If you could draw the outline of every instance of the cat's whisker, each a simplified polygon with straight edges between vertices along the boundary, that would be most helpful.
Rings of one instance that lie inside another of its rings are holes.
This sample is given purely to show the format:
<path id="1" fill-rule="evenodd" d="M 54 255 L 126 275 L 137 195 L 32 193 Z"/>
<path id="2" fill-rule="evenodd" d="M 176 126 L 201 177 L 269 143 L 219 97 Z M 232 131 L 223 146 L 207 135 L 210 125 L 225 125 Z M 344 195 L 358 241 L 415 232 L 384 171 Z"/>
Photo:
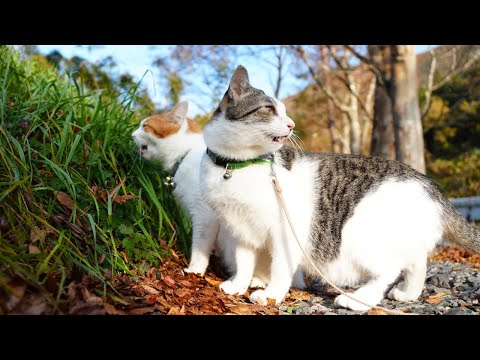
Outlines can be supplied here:
<path id="1" fill-rule="evenodd" d="M 289 140 L 292 145 L 299 153 L 303 155 L 305 153 L 300 144 L 301 140 L 294 132 L 289 139 Z"/>
<path id="2" fill-rule="evenodd" d="M 303 155 L 305 153 L 305 149 L 306 147 L 301 137 L 296 133 L 294 133 L 294 138 L 297 143 L 298 143 L 299 147 L 299 149 Z"/>

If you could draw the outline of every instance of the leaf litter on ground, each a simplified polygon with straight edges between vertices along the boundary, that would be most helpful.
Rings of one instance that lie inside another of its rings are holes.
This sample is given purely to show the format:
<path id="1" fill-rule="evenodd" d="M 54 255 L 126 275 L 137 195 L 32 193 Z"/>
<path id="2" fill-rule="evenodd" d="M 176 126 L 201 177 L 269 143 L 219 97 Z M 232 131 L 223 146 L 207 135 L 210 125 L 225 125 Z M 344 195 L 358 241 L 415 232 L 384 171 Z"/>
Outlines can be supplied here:
<path id="1" fill-rule="evenodd" d="M 159 267 L 151 267 L 143 276 L 117 275 L 109 277 L 115 291 L 110 290 L 105 293 L 103 283 L 93 278 L 83 275 L 69 282 L 66 292 L 61 296 L 56 308 L 52 305 L 52 296 L 20 278 L 10 278 L 0 290 L 0 314 L 82 314 L 138 315 L 147 314 L 170 315 L 195 315 L 199 314 L 212 315 L 228 314 L 233 315 L 279 315 L 279 306 L 270 301 L 265 305 L 251 303 L 248 297 L 252 290 L 241 296 L 224 294 L 217 286 L 228 278 L 222 273 L 219 259 L 212 255 L 210 267 L 204 276 L 184 272 L 185 259 L 172 250 L 174 257 L 162 260 Z M 478 267 L 480 262 L 477 256 L 459 248 L 448 247 L 435 250 L 429 260 L 469 263 Z M 299 308 L 301 302 L 310 302 L 316 295 L 308 291 L 292 288 L 282 304 L 292 311 Z M 440 293 L 423 299 L 427 303 L 434 305 L 438 304 L 446 294 Z M 322 296 L 333 299 L 337 294 L 326 287 Z M 371 309 L 367 315 L 382 315 L 386 313 L 380 309 Z M 32 254 L 37 251 L 34 246 L 30 245 Z M 39 240 L 45 233 L 40 231 Z M 53 275 L 50 280 L 55 282 Z"/>

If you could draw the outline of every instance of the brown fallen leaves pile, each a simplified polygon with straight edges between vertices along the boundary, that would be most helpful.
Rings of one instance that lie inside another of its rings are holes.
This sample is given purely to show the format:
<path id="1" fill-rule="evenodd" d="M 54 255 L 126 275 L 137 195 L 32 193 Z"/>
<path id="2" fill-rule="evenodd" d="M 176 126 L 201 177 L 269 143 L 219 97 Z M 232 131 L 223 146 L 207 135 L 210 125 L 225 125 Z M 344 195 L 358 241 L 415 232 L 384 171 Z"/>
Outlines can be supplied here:
<path id="1" fill-rule="evenodd" d="M 19 279 L 11 279 L 2 290 L 0 286 L 0 314 L 73 314 L 77 315 L 86 314 L 98 315 L 103 314 L 121 315 L 158 314 L 177 315 L 200 314 L 212 315 L 219 314 L 237 314 L 241 315 L 260 314 L 278 314 L 278 307 L 271 303 L 265 306 L 249 303 L 248 294 L 241 296 L 226 295 L 218 289 L 218 285 L 227 278 L 222 273 L 222 278 L 216 275 L 222 272 L 210 270 L 219 267 L 213 256 L 213 263 L 204 277 L 182 272 L 186 262 L 177 256 L 171 259 L 166 259 L 159 268 L 152 268 L 143 276 L 134 277 L 126 275 L 113 277 L 110 280 L 117 292 L 110 290 L 104 295 L 102 283 L 86 276 L 70 282 L 67 288 L 67 294 L 61 297 L 57 309 L 53 309 L 51 295 L 41 291 Z M 314 295 L 304 291 L 292 289 L 285 302 L 289 306 L 294 307 L 300 300 L 310 300 Z"/>
<path id="2" fill-rule="evenodd" d="M 432 261 L 444 261 L 458 263 L 466 263 L 474 265 L 474 267 L 480 268 L 480 254 L 476 254 L 460 248 L 451 246 L 445 247 L 440 247 L 434 250 L 433 254 L 428 258 Z"/>
<path id="3" fill-rule="evenodd" d="M 274 315 L 279 313 L 278 307 L 271 302 L 266 306 L 251 303 L 248 299 L 249 292 L 242 296 L 234 296 L 225 294 L 219 290 L 218 285 L 227 278 L 221 272 L 218 260 L 212 256 L 212 263 L 204 277 L 182 272 L 186 261 L 175 254 L 172 258 L 164 260 L 159 268 L 152 268 L 143 276 L 114 276 L 108 279 L 116 291 L 105 289 L 101 282 L 86 276 L 77 276 L 68 284 L 66 294 L 62 294 L 55 309 L 53 305 L 58 287 L 54 279 L 48 279 L 44 290 L 19 278 L 11 278 L 0 284 L 0 314 L 98 314 L 125 315 L 156 314 L 179 315 L 202 314 L 210 315 L 225 314 L 251 315 L 256 314 Z M 470 253 L 464 250 L 452 247 L 447 247 L 436 250 L 429 259 L 433 261 L 446 261 L 468 263 L 480 268 L 480 255 Z M 291 289 L 284 302 L 287 307 L 295 308 L 300 301 L 309 301 L 315 296 L 307 291 Z M 438 294 L 424 300 L 432 304 L 440 303 L 443 294 Z M 368 314 L 377 315 L 382 314 L 382 310 L 373 309 Z"/>

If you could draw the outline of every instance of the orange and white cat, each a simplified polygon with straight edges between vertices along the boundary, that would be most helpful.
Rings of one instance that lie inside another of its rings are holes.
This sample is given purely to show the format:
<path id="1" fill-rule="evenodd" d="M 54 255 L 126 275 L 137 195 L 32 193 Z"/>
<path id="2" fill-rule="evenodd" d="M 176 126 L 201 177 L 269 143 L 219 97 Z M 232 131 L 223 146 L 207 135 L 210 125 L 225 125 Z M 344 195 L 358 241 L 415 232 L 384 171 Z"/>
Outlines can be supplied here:
<path id="1" fill-rule="evenodd" d="M 200 190 L 200 162 L 203 155 L 206 151 L 206 147 L 200 126 L 193 120 L 187 118 L 188 102 L 181 102 L 169 111 L 149 117 L 141 121 L 139 128 L 132 133 L 132 137 L 136 144 L 140 155 L 147 160 L 156 160 L 161 162 L 164 169 L 173 174 L 176 186 L 173 193 L 176 198 L 191 217 L 192 225 L 192 246 L 191 259 L 188 267 L 184 271 L 197 273 L 203 275 L 208 265 L 210 255 L 214 246 L 223 263 L 231 274 L 236 274 L 236 263 L 235 256 L 236 240 L 228 229 L 220 223 L 212 210 L 203 199 Z M 270 271 L 271 257 L 267 252 L 258 257 L 255 273 L 249 287 L 265 287 Z M 304 289 L 305 285 L 301 272 L 294 279 L 293 286 Z"/>

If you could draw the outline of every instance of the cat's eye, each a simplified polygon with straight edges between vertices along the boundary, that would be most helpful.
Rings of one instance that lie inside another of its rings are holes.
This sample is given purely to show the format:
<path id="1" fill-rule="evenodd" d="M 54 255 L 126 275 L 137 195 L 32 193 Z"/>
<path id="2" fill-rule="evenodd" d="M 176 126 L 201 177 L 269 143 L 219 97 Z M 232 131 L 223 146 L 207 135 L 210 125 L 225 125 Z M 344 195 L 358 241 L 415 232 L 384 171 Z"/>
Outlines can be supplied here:
<path id="1" fill-rule="evenodd" d="M 241 119 L 246 117 L 259 111 L 263 109 L 266 109 L 273 114 L 276 114 L 276 111 L 274 106 L 270 105 L 263 105 L 252 110 L 237 118 L 237 119 Z"/>
<path id="2" fill-rule="evenodd" d="M 272 113 L 276 113 L 275 107 L 271 105 L 265 105 L 264 108 L 265 108 L 272 112 Z"/>

